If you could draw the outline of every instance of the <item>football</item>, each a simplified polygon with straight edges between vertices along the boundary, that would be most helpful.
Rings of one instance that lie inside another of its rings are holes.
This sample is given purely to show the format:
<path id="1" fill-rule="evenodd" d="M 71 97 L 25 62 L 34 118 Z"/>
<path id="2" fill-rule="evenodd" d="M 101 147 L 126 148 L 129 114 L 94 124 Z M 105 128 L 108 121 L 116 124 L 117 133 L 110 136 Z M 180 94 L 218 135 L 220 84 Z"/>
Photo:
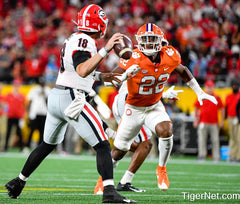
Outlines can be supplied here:
<path id="1" fill-rule="evenodd" d="M 130 58 L 132 55 L 133 45 L 131 39 L 125 35 L 123 35 L 123 40 L 122 38 L 121 43 L 115 44 L 113 48 L 116 54 L 117 55 L 121 58 L 126 59 L 130 59 Z"/>

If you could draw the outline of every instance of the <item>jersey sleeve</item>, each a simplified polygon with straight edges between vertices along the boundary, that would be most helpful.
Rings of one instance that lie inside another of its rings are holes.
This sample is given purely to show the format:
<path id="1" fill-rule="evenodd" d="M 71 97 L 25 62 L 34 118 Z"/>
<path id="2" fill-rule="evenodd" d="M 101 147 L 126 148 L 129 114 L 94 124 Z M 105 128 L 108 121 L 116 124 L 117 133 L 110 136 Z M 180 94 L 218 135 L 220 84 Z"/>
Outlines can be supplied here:
<path id="1" fill-rule="evenodd" d="M 121 57 L 118 63 L 119 68 L 123 69 L 125 71 L 127 69 L 127 65 L 129 60 L 126 60 L 122 58 Z"/>
<path id="2" fill-rule="evenodd" d="M 72 55 L 77 51 L 82 51 L 91 53 L 92 56 L 96 54 L 97 49 L 96 45 L 96 41 L 87 35 L 82 33 L 75 33 L 67 40 L 68 44 L 68 46 L 72 51 L 73 52 Z"/>
<path id="3" fill-rule="evenodd" d="M 136 51 L 133 51 L 132 57 L 128 60 L 121 58 L 120 59 L 118 64 L 119 68 L 124 69 L 122 70 L 127 70 L 130 66 L 134 64 L 138 64 L 138 61 L 137 61 L 140 56 L 139 54 L 139 57 L 133 57 L 138 54 L 137 53 Z"/>
<path id="4" fill-rule="evenodd" d="M 76 68 L 79 64 L 84 62 L 90 58 L 91 58 L 91 54 L 87 51 L 79 51 L 79 50 L 75 52 L 74 53 L 72 57 L 73 59 L 73 64 L 76 71 Z"/>
<path id="5" fill-rule="evenodd" d="M 181 58 L 180 54 L 174 47 L 170 46 L 165 46 L 162 48 L 165 53 L 166 57 L 167 58 L 163 58 L 166 59 L 168 62 L 169 66 L 174 67 L 176 68 L 180 63 L 181 65 Z"/>

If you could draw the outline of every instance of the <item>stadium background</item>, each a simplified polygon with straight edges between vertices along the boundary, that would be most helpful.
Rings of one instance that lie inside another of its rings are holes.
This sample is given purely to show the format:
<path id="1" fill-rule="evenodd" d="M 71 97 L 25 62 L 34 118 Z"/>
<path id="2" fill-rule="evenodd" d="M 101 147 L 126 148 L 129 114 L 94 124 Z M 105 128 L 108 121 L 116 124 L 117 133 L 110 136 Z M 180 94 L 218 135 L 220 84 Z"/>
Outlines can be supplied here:
<path id="1" fill-rule="evenodd" d="M 94 3 L 101 5 L 105 10 L 110 21 L 106 38 L 108 39 L 111 34 L 119 31 L 126 34 L 136 43 L 134 35 L 139 27 L 145 22 L 152 22 L 160 26 L 166 34 L 169 42 L 179 50 L 182 56 L 182 63 L 190 68 L 202 87 L 206 79 L 214 79 L 216 86 L 216 92 L 224 102 L 227 94 L 231 92 L 230 84 L 233 79 L 239 79 L 240 61 L 239 56 L 240 34 L 240 4 L 239 0 L 108 0 L 98 0 L 94 1 L 86 0 L 0 0 L 0 80 L 3 84 L 2 95 L 7 94 L 12 88 L 13 79 L 22 79 L 21 91 L 26 95 L 40 76 L 45 76 L 48 83 L 52 87 L 59 67 L 59 53 L 64 39 L 68 37 L 75 29 L 72 19 L 76 20 L 77 13 L 85 4 Z M 223 161 L 214 164 L 210 159 L 200 164 L 194 156 L 180 157 L 172 156 L 168 164 L 168 171 L 171 188 L 167 191 L 161 193 L 157 187 L 155 172 L 158 158 L 148 158 L 144 163 L 134 178 L 133 184 L 147 190 L 146 194 L 123 193 L 128 197 L 134 199 L 143 204 L 147 202 L 152 204 L 165 203 L 190 203 L 190 199 L 184 199 L 182 191 L 194 194 L 209 192 L 215 194 L 240 195 L 239 163 L 231 163 Z M 38 169 L 30 178 L 26 187 L 17 203 L 101 203 L 101 196 L 94 196 L 93 192 L 98 176 L 95 161 L 95 157 L 87 155 L 78 156 L 73 155 L 67 156 L 52 154 Z M 17 152 L 0 153 L 0 203 L 16 203 L 15 200 L 10 200 L 4 185 L 18 174 L 28 155 Z M 185 115 L 191 114 L 196 96 L 194 92 L 183 84 L 173 75 L 166 87 L 175 84 L 177 89 L 183 89 L 184 93 L 179 94 L 180 99 L 177 104 L 183 111 Z M 110 71 L 116 64 L 117 58 L 112 54 L 97 68 L 101 71 Z M 115 184 L 121 179 L 131 159 L 125 158 L 115 170 Z M 95 89 L 106 103 L 109 96 L 114 90 L 101 84 L 95 84 Z M 211 199 L 195 200 L 196 203 L 239 203 L 239 197 L 230 199 L 221 200 Z M 106 41 L 102 38 L 98 45 L 100 49 Z M 227 124 L 225 124 L 224 138 L 227 139 Z M 3 132 L 5 127 L 0 127 Z M 5 67 L 1 62 L 5 62 Z M 26 127 L 23 131 L 28 131 Z"/>
<path id="2" fill-rule="evenodd" d="M 160 0 L 153 1 L 145 0 L 124 0 L 116 1 L 112 0 L 104 1 L 99 0 L 93 1 L 67 0 L 42 0 L 37 2 L 33 0 L 1 0 L 0 5 L 0 80 L 3 84 L 2 94 L 4 95 L 11 90 L 11 85 L 14 80 L 18 80 L 22 81 L 21 93 L 27 94 L 30 88 L 36 84 L 39 78 L 44 76 L 48 85 L 53 87 L 60 64 L 60 50 L 64 40 L 73 32 L 76 31 L 76 27 L 72 20 L 76 21 L 77 12 L 86 4 L 95 3 L 101 5 L 105 11 L 109 19 L 109 23 L 106 38 L 102 39 L 98 42 L 98 47 L 101 48 L 112 33 L 119 32 L 123 33 L 129 36 L 136 46 L 135 35 L 139 27 L 144 23 L 151 22 L 156 24 L 161 27 L 170 43 L 172 45 L 178 49 L 182 57 L 182 64 L 188 66 L 191 71 L 202 87 L 206 79 L 215 80 L 216 92 L 224 102 L 227 94 L 231 92 L 230 84 L 233 79 L 239 79 L 240 73 L 240 60 L 239 56 L 240 36 L 240 2 L 236 0 L 174 0 L 176 1 L 168 0 L 164 1 Z M 173 74 L 168 82 L 167 87 L 174 84 L 177 89 L 182 89 L 185 91 L 179 95 L 180 99 L 176 104 L 182 111 L 188 115 L 192 113 L 193 109 L 193 104 L 196 99 L 194 92 L 187 87 Z M 108 57 L 99 65 L 98 70 L 104 72 L 111 71 L 117 64 L 117 57 L 112 51 Z M 96 83 L 94 88 L 99 94 L 103 101 L 107 103 L 109 95 L 116 90 L 112 88 L 106 87 L 99 83 Z M 226 139 L 228 135 L 227 128 L 227 124 L 225 124 L 225 129 L 222 133 Z"/>
<path id="3" fill-rule="evenodd" d="M 179 145 L 174 144 L 177 149 L 174 150 L 179 153 L 196 154 L 197 152 L 196 134 L 189 135 L 193 131 L 197 131 L 191 126 L 193 117 L 189 117 L 190 122 L 189 120 L 190 126 L 187 127 L 193 129 L 186 136 L 185 130 L 183 133 L 181 127 L 186 125 L 186 122 L 180 124 L 178 123 L 174 123 L 174 128 L 177 130 L 179 127 L 181 130 L 175 132 L 175 140 L 179 140 Z M 193 112 L 194 108 L 193 104 L 197 99 L 196 94 L 192 90 L 187 87 L 178 86 L 174 88 L 177 90 L 183 90 L 184 92 L 179 95 L 180 100 L 176 101 L 176 105 L 181 109 L 183 114 L 179 115 L 176 119 L 176 117 L 171 119 L 174 121 L 178 121 L 180 117 L 182 119 Z M 108 105 L 109 96 L 116 91 L 114 87 L 109 87 L 101 86 L 99 89 L 99 95 L 102 100 Z M 220 138 L 221 146 L 226 146 L 228 142 L 228 125 L 226 120 L 225 123 L 224 128 L 221 132 Z M 219 95 L 224 102 L 226 96 L 231 92 L 231 88 L 216 88 L 215 93 Z M 25 118 L 24 125 L 22 129 L 23 137 L 25 143 L 30 130 L 28 126 L 28 118 Z M 21 85 L 20 92 L 27 96 L 30 89 L 36 85 L 35 84 L 31 85 Z M 3 96 L 12 91 L 12 85 L 4 85 L 2 92 Z M 36 142 L 38 141 L 39 135 L 38 131 L 34 131 L 33 137 L 33 141 Z M 113 118 L 107 118 L 108 123 L 114 130 L 114 123 Z M 182 140 L 187 140 L 181 137 L 188 138 L 193 138 L 186 144 L 181 144 L 185 146 L 180 147 Z M 3 122 L 1 128 L 4 135 L 7 130 Z M 5 139 L 1 138 L 0 146 L 4 146 L 4 140 Z M 11 137 L 11 144 L 14 143 L 15 138 Z M 2 116 L 4 121 L 6 121 L 6 117 Z M 168 90 L 168 87 L 164 88 Z"/>

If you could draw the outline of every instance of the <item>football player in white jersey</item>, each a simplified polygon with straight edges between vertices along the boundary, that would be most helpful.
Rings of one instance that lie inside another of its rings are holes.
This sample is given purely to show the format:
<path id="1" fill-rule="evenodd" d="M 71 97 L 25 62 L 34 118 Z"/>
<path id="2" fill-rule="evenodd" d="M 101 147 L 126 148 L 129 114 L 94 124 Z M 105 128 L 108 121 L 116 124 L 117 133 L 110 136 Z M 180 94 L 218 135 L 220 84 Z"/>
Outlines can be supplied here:
<path id="1" fill-rule="evenodd" d="M 84 7 L 78 14 L 78 20 L 77 25 L 79 31 L 73 34 L 65 41 L 61 51 L 61 65 L 55 87 L 51 91 L 48 97 L 48 111 L 44 131 L 44 140 L 29 156 L 19 176 L 9 182 L 4 186 L 7 188 L 9 197 L 14 198 L 18 198 L 23 189 L 28 178 L 39 165 L 54 149 L 57 145 L 63 141 L 68 122 L 72 125 L 81 137 L 90 145 L 95 149 L 97 160 L 97 169 L 103 180 L 104 189 L 102 203 L 137 203 L 133 200 L 128 199 L 118 194 L 114 187 L 113 174 L 113 167 L 110 150 L 110 146 L 102 126 L 102 122 L 98 114 L 90 104 L 86 101 L 86 97 L 91 90 L 94 80 L 101 80 L 110 82 L 114 81 L 121 82 L 117 77 L 120 74 L 94 72 L 98 65 L 113 47 L 122 38 L 122 34 L 116 33 L 111 37 L 104 47 L 97 52 L 96 39 L 104 36 L 107 28 L 108 20 L 102 8 L 97 5 L 92 4 Z"/>

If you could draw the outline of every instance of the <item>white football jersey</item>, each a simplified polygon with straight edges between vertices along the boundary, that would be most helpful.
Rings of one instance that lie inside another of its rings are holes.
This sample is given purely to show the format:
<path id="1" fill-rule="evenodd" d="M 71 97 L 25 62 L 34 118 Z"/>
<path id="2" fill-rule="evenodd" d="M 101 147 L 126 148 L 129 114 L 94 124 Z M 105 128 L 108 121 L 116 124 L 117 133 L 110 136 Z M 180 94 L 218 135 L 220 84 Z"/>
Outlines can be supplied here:
<path id="1" fill-rule="evenodd" d="M 61 67 L 59 71 L 57 79 L 56 84 L 64 86 L 82 90 L 89 93 L 91 91 L 93 83 L 94 83 L 94 79 L 93 75 L 95 71 L 94 71 L 86 77 L 84 78 L 80 77 L 74 68 L 72 56 L 77 51 L 86 51 L 90 53 L 91 57 L 98 53 L 97 52 L 96 41 L 92 38 L 85 34 L 80 32 L 76 32 L 78 33 L 73 33 L 69 38 L 65 40 L 63 47 L 61 51 Z"/>
<path id="2" fill-rule="evenodd" d="M 119 93 L 126 93 L 127 94 L 128 93 L 127 86 L 127 80 L 123 81 L 121 86 L 119 90 Z"/>

